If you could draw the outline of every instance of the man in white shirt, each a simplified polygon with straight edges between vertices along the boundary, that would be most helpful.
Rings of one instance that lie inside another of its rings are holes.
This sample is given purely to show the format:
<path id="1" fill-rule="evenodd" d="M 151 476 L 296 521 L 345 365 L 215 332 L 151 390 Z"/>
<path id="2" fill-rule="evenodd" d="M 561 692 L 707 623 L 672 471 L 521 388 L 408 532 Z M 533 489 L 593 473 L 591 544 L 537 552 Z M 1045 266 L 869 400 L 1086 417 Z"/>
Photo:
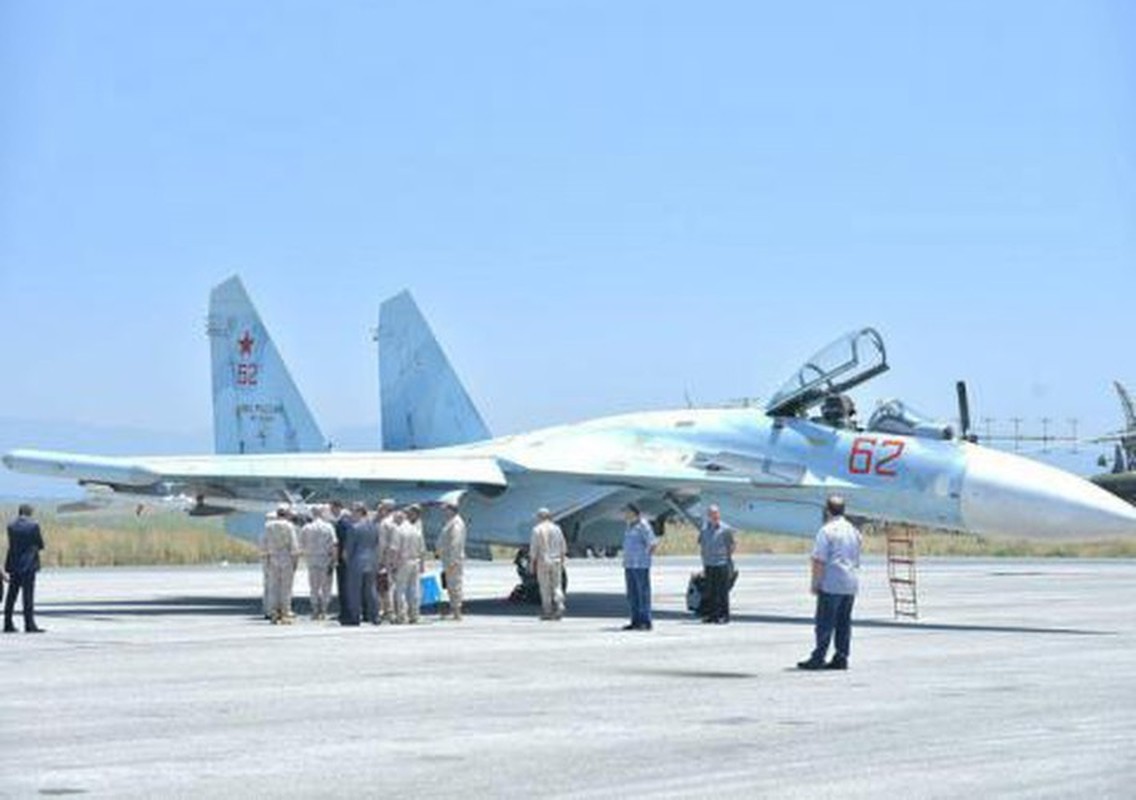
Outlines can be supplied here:
<path id="1" fill-rule="evenodd" d="M 815 648 L 808 659 L 797 663 L 798 668 L 808 670 L 828 669 L 847 670 L 850 647 L 852 609 L 857 591 L 862 539 L 860 532 L 844 517 L 845 505 L 843 498 L 833 495 L 828 498 L 826 505 L 826 521 L 817 534 L 811 559 L 811 591 L 817 598 L 815 621 Z M 835 652 L 831 662 L 825 663 L 825 656 L 835 630 Z"/>

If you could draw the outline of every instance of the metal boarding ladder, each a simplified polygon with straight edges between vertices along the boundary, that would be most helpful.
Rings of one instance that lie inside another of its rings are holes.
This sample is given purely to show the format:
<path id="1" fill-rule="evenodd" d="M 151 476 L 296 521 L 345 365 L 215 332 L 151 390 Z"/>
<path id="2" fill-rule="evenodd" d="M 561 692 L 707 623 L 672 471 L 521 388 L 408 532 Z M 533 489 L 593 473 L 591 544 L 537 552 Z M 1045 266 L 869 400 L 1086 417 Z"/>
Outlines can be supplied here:
<path id="1" fill-rule="evenodd" d="M 906 617 L 918 620 L 916 557 L 916 529 L 908 525 L 887 525 L 886 530 L 886 546 L 889 584 L 893 600 L 894 618 Z"/>

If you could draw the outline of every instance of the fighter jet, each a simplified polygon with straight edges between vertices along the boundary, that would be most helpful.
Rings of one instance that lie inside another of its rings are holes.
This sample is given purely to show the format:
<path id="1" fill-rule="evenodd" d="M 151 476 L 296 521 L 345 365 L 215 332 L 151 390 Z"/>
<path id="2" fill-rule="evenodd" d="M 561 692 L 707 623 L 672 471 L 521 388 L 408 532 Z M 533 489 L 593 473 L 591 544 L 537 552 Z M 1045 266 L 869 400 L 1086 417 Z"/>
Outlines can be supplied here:
<path id="1" fill-rule="evenodd" d="M 1136 509 L 1083 479 L 1035 461 L 980 446 L 970 434 L 964 393 L 961 430 L 925 418 L 898 400 L 883 404 L 860 426 L 848 392 L 889 369 L 883 339 L 872 327 L 852 331 L 811 357 L 763 407 L 687 408 L 612 416 L 493 439 L 410 296 L 404 293 L 382 304 L 378 331 L 382 393 L 383 452 L 330 451 L 238 279 L 234 278 L 213 289 L 209 328 L 213 351 L 215 455 L 111 457 L 16 449 L 2 458 L 15 471 L 75 480 L 103 495 L 108 491 L 134 502 L 182 502 L 191 514 L 259 513 L 282 502 L 317 503 L 335 498 L 370 501 L 389 496 L 403 503 L 455 500 L 468 523 L 470 555 L 487 555 L 489 544 L 526 545 L 536 508 L 551 508 L 575 552 L 607 549 L 621 541 L 621 510 L 632 501 L 654 519 L 658 531 L 670 517 L 694 521 L 708 502 L 720 505 L 723 517 L 739 528 L 808 536 L 821 524 L 825 497 L 839 492 L 853 516 L 989 535 L 1096 539 L 1136 534 Z"/>
<path id="2" fill-rule="evenodd" d="M 1091 480 L 1099 486 L 1132 504 L 1136 504 L 1136 406 L 1123 385 L 1118 381 L 1114 381 L 1114 386 L 1119 397 L 1125 418 L 1126 428 L 1122 431 L 1100 437 L 1095 442 L 1115 442 L 1115 450 L 1111 472 L 1094 475 Z M 1107 462 L 1102 457 L 1101 466 L 1106 466 Z"/>

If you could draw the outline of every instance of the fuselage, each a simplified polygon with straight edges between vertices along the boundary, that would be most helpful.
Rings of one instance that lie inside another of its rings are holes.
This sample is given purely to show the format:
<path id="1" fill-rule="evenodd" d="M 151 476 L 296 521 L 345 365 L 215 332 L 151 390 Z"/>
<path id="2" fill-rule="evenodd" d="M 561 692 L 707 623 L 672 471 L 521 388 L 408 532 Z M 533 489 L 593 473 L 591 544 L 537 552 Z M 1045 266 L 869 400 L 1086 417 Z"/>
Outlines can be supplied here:
<path id="1" fill-rule="evenodd" d="M 624 504 L 635 501 L 650 513 L 694 517 L 707 502 L 717 503 L 728 521 L 739 528 L 811 536 L 821 522 L 821 509 L 828 494 L 841 494 L 852 515 L 988 535 L 1095 539 L 1136 534 L 1136 509 L 1087 481 L 1038 462 L 953 439 L 915 437 L 837 427 L 798 417 L 770 417 L 752 408 L 660 411 L 612 416 L 459 446 L 397 453 L 315 453 L 107 458 L 18 450 L 3 457 L 9 468 L 111 487 L 120 496 L 153 500 L 180 493 L 200 510 L 212 504 L 220 510 L 249 511 L 271 507 L 286 497 L 321 503 L 334 497 L 371 502 L 388 495 L 401 502 L 430 501 L 454 493 L 468 522 L 470 542 L 520 544 L 527 542 L 535 510 L 546 506 L 568 527 L 571 542 L 618 544 Z"/>
<path id="2" fill-rule="evenodd" d="M 523 542 L 534 509 L 544 504 L 553 508 L 586 501 L 605 485 L 627 482 L 652 489 L 664 489 L 668 482 L 701 484 L 700 500 L 719 504 L 729 520 L 739 528 L 811 536 L 821 521 L 821 504 L 829 493 L 843 494 L 853 515 L 981 534 L 1053 538 L 1099 538 L 1136 533 L 1136 512 L 1085 480 L 1038 462 L 958 440 L 933 439 L 837 428 L 803 418 L 771 418 L 752 408 L 661 411 L 612 416 L 432 452 L 474 453 L 493 457 L 506 465 L 510 488 L 499 496 L 469 502 L 472 526 L 500 537 L 510 530 Z"/>

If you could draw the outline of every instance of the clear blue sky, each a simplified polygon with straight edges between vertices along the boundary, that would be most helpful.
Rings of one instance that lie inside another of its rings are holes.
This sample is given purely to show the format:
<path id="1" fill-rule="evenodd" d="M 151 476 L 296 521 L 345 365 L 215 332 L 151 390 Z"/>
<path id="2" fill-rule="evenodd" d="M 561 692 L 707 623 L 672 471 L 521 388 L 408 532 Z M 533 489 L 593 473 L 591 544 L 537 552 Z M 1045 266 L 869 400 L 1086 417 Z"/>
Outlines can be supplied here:
<path id="1" fill-rule="evenodd" d="M 381 298 L 411 288 L 492 428 L 499 433 L 644 407 L 770 394 L 803 357 L 846 329 L 874 324 L 889 343 L 893 372 L 860 394 L 862 406 L 893 393 L 944 416 L 954 414 L 953 380 L 970 379 L 976 416 L 1080 418 L 1085 433 L 1119 425 L 1112 378 L 1136 384 L 1132 309 L 1136 299 L 1136 4 L 1120 1 L 914 3 L 592 2 L 8 2 L 0 4 L 0 297 L 4 310 L 0 416 L 167 429 L 209 429 L 210 407 L 205 311 L 209 287 L 235 272 L 242 275 L 323 427 L 376 424 L 377 360 L 369 336 Z"/>

